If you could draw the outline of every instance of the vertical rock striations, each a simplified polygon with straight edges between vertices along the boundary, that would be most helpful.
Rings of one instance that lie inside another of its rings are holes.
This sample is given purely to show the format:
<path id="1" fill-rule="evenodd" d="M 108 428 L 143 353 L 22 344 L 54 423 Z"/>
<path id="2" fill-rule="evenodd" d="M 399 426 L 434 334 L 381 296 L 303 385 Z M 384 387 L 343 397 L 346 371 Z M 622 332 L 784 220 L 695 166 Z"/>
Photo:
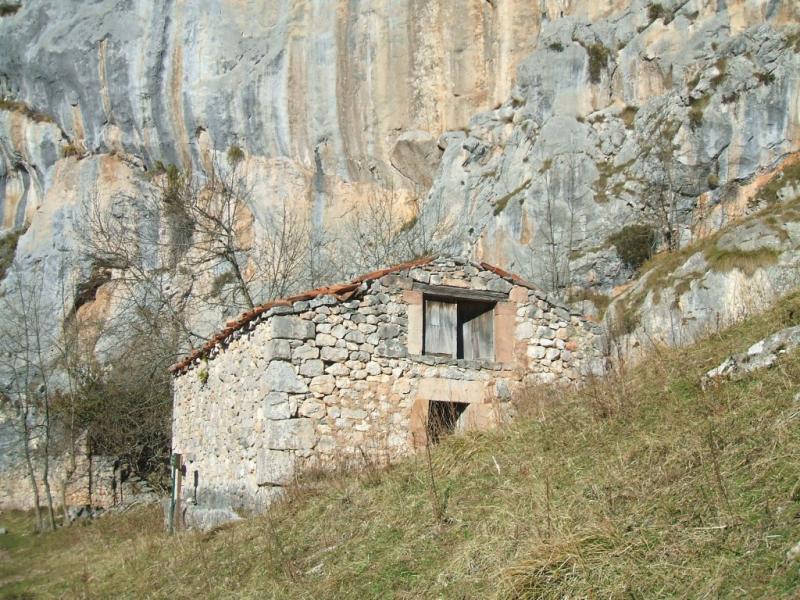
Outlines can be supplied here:
<path id="1" fill-rule="evenodd" d="M 445 220 L 445 245 L 520 271 L 545 287 L 562 289 L 574 283 L 607 291 L 632 275 L 608 239 L 622 226 L 649 223 L 661 245 L 681 245 L 751 211 L 760 180 L 800 147 L 799 10 L 793 2 L 742 1 L 586 2 L 499 0 L 330 2 L 205 0 L 193 3 L 29 0 L 0 20 L 0 219 L 3 230 L 29 228 L 16 249 L 19 260 L 77 264 L 75 249 L 81 228 L 76 207 L 95 190 L 112 199 L 144 184 L 143 172 L 159 162 L 202 171 L 221 158 L 230 146 L 241 146 L 252 191 L 254 227 L 264 227 L 272 205 L 311 215 L 316 229 L 333 228 L 341 215 L 375 196 L 392 195 L 405 218 L 413 214 L 418 227 Z M 87 266 L 77 269 L 77 278 L 87 277 Z"/>

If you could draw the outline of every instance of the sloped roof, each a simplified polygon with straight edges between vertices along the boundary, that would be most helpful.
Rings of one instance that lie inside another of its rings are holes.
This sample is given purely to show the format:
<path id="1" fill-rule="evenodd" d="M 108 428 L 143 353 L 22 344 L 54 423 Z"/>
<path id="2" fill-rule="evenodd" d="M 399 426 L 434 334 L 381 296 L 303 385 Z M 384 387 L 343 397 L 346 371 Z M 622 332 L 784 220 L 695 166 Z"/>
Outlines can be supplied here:
<path id="1" fill-rule="evenodd" d="M 282 306 L 290 306 L 299 301 L 307 301 L 323 295 L 331 295 L 342 301 L 349 299 L 362 284 L 377 280 L 386 275 L 412 268 L 427 265 L 435 260 L 438 256 L 429 256 L 362 275 L 347 283 L 324 286 L 285 298 L 274 300 L 260 305 L 227 322 L 225 327 L 219 331 L 201 347 L 193 350 L 184 358 L 170 367 L 169 371 L 174 375 L 178 375 L 188 368 L 195 359 L 207 356 L 209 352 L 233 333 L 243 328 L 254 319 L 266 312 L 272 308 Z M 471 263 L 510 281 L 515 284 L 533 289 L 535 286 L 517 275 L 484 262 Z"/>

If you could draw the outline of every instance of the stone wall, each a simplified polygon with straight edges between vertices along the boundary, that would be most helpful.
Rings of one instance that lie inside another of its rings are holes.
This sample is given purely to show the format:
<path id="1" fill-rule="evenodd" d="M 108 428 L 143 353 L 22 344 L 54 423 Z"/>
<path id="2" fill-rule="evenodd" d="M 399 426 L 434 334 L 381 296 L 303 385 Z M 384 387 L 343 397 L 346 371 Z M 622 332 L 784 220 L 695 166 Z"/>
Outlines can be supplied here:
<path id="1" fill-rule="evenodd" d="M 184 454 L 187 467 L 186 496 L 194 495 L 194 474 L 197 470 L 199 504 L 263 509 L 300 470 L 312 467 L 334 468 L 349 462 L 394 460 L 425 444 L 429 401 L 464 402 L 466 428 L 488 428 L 503 417 L 513 394 L 524 385 L 540 382 L 576 383 L 585 372 L 602 370 L 600 328 L 515 279 L 476 264 L 454 259 L 440 259 L 363 282 L 357 293 L 345 301 L 325 294 L 287 306 L 276 306 L 233 333 L 204 358 L 198 358 L 174 378 L 173 451 Z M 493 309 L 495 361 L 459 360 L 422 354 L 423 288 L 430 290 L 432 285 L 443 292 L 490 291 L 502 296 Z"/>
<path id="2" fill-rule="evenodd" d="M 62 488 L 66 480 L 66 504 L 71 507 L 91 506 L 95 508 L 109 508 L 120 500 L 120 490 L 125 495 L 135 495 L 137 490 L 119 483 L 119 475 L 114 466 L 114 460 L 107 457 L 91 456 L 85 452 L 85 443 L 80 441 L 75 457 L 74 464 L 66 451 L 54 451 L 49 462 L 49 480 L 55 506 L 60 507 L 62 503 Z M 34 507 L 34 499 L 28 469 L 22 454 L 22 448 L 10 417 L 6 415 L 0 415 L 0 428 L 3 439 L 0 467 L 0 510 L 28 510 Z M 32 443 L 32 455 L 40 496 L 40 505 L 46 505 L 46 498 L 42 481 L 43 463 L 40 440 L 34 439 Z"/>

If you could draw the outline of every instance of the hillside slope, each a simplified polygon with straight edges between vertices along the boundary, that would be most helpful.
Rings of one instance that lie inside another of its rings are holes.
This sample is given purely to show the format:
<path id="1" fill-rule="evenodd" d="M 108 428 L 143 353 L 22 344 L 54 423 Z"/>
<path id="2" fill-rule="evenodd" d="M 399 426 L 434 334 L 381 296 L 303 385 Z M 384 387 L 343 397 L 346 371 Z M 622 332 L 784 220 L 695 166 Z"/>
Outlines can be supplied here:
<path id="1" fill-rule="evenodd" d="M 1 536 L 0 584 L 6 597 L 154 597 L 397 598 L 726 597 L 791 598 L 800 590 L 797 557 L 787 557 L 800 539 L 800 398 L 800 355 L 787 356 L 777 367 L 703 392 L 699 385 L 699 376 L 726 356 L 784 326 L 800 323 L 800 295 L 794 294 L 768 312 L 681 351 L 663 350 L 632 369 L 573 393 L 535 390 L 519 403 L 521 417 L 508 429 L 453 438 L 412 460 L 387 468 L 367 464 L 362 472 L 333 478 L 308 478 L 268 514 L 206 534 L 186 533 L 170 538 L 160 532 L 161 517 L 155 510 L 103 519 L 89 527 L 67 529 L 40 539 L 19 533 L 25 521 L 18 515 L 2 515 L 0 525 L 11 527 L 11 535 Z"/>

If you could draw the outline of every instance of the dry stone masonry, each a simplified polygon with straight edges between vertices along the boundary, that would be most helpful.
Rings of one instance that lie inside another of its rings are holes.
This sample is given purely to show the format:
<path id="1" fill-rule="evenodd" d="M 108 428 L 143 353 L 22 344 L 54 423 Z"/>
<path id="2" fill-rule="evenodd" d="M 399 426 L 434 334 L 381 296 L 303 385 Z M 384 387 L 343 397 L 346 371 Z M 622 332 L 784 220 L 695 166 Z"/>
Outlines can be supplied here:
<path id="1" fill-rule="evenodd" d="M 523 386 L 536 383 L 577 383 L 585 374 L 602 372 L 602 329 L 518 278 L 492 266 L 451 258 L 427 259 L 359 278 L 354 284 L 308 293 L 298 301 L 278 303 L 252 318 L 240 320 L 225 336 L 175 367 L 173 438 L 174 451 L 183 454 L 187 469 L 185 495 L 203 506 L 263 509 L 303 468 L 332 468 L 359 460 L 394 460 L 438 439 L 442 432 L 490 427 L 507 415 L 510 398 Z"/>

